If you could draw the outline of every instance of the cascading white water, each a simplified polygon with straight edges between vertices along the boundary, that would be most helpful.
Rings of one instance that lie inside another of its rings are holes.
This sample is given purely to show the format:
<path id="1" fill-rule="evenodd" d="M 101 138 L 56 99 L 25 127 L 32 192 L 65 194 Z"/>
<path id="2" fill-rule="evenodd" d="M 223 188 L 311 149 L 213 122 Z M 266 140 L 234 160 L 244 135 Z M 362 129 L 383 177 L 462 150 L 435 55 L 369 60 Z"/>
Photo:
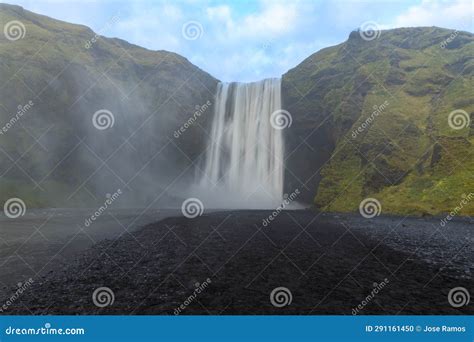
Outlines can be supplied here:
<path id="1" fill-rule="evenodd" d="M 218 85 L 212 129 L 204 166 L 204 174 L 201 178 L 200 187 L 211 190 L 211 198 L 207 200 L 215 207 L 240 208 L 274 208 L 281 204 L 283 196 L 283 158 L 284 150 L 282 130 L 276 128 L 271 124 L 272 114 L 281 110 L 281 79 L 267 79 L 259 82 L 249 83 L 222 83 Z"/>

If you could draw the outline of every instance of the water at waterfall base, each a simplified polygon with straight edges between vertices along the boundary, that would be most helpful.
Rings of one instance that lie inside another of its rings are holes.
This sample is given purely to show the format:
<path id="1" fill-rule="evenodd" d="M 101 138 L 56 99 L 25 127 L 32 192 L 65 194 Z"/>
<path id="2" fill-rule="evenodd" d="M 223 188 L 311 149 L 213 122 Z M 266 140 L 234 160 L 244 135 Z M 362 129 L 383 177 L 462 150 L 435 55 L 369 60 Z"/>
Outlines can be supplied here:
<path id="1" fill-rule="evenodd" d="M 251 83 L 219 83 L 217 90 L 215 108 L 210 137 L 204 159 L 198 175 L 198 180 L 194 192 L 198 194 L 206 207 L 221 208 L 241 208 L 262 209 L 275 208 L 281 205 L 283 201 L 284 161 L 284 145 L 282 129 L 275 128 L 272 124 L 272 114 L 281 111 L 281 79 L 274 78 Z"/>

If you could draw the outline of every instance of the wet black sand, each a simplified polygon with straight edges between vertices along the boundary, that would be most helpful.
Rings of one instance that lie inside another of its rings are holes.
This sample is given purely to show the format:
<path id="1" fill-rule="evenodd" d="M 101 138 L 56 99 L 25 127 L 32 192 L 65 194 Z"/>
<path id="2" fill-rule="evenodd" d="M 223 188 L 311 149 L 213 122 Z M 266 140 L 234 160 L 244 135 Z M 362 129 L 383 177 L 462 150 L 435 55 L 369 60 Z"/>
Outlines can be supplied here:
<path id="1" fill-rule="evenodd" d="M 469 219 L 461 220 L 441 229 L 436 218 L 381 217 L 373 219 L 365 219 L 357 215 L 333 215 L 304 211 L 281 212 L 268 226 L 262 226 L 262 220 L 270 215 L 272 211 L 235 211 L 206 214 L 194 219 L 179 217 L 167 219 L 147 226 L 115 241 L 106 240 L 95 245 L 74 262 L 39 279 L 3 313 L 10 314 L 171 314 L 195 292 L 196 285 L 210 279 L 209 285 L 181 310 L 181 314 L 350 314 L 371 293 L 375 285 L 385 281 L 385 286 L 360 310 L 359 314 L 474 314 L 473 304 L 454 309 L 448 302 L 449 289 L 461 286 L 472 292 L 474 288 L 471 274 L 473 265 L 473 228 Z M 114 293 L 115 299 L 112 305 L 102 308 L 95 306 L 92 300 L 94 289 L 108 286 Z M 270 301 L 270 294 L 274 288 L 283 286 L 291 290 L 292 303 L 283 307 L 274 307 Z"/>

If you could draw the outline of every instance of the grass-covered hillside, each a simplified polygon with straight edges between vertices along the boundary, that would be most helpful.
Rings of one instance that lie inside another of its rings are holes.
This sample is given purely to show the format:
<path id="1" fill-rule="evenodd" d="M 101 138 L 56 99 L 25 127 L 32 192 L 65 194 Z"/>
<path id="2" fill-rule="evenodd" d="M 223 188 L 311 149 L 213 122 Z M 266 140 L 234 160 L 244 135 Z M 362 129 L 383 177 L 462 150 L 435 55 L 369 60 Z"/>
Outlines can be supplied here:
<path id="1" fill-rule="evenodd" d="M 438 214 L 451 211 L 474 191 L 474 34 L 433 27 L 420 28 L 406 28 L 382 31 L 379 37 L 370 41 L 363 40 L 359 32 L 353 32 L 345 43 L 319 51 L 283 76 L 283 95 L 286 108 L 293 116 L 294 124 L 289 130 L 287 156 L 290 163 L 290 187 L 307 187 L 317 194 L 313 200 L 319 208 L 331 211 L 356 211 L 363 198 L 374 197 L 381 203 L 383 213 L 410 214 Z M 474 215 L 474 201 L 466 201 L 459 215 Z M 463 111 L 454 113 L 462 130 L 449 126 L 449 114 L 456 110 Z M 470 125 L 465 124 L 466 119 L 470 121 Z"/>
<path id="2" fill-rule="evenodd" d="M 129 191 L 135 195 L 143 195 L 142 201 L 136 199 L 135 205 L 147 205 L 159 194 L 160 182 L 165 185 L 177 175 L 178 166 L 188 165 L 203 149 L 207 136 L 198 125 L 191 126 L 179 139 L 172 134 L 191 117 L 198 107 L 212 101 L 217 80 L 177 54 L 165 51 L 151 51 L 128 43 L 122 40 L 106 38 L 84 26 L 71 24 L 29 12 L 18 6 L 0 4 L 0 127 L 10 126 L 0 134 L 0 203 L 13 196 L 23 199 L 28 207 L 49 206 L 68 207 L 85 204 L 91 206 L 96 198 L 103 203 L 104 195 L 122 188 L 124 192 L 139 187 L 149 189 L 149 192 Z M 114 117 L 114 125 L 106 130 L 97 130 L 93 124 L 93 114 L 102 109 L 110 111 Z M 32 101 L 33 105 L 16 121 L 18 107 L 28 105 Z M 104 24 L 105 35 L 107 27 L 121 18 L 111 17 L 110 22 Z M 205 126 L 209 116 L 203 115 L 198 124 Z M 168 158 L 166 163 L 159 162 L 164 155 Z M 3 32 L 9 27 L 10 38 Z M 212 114 L 212 109 L 206 109 L 205 114 Z"/>

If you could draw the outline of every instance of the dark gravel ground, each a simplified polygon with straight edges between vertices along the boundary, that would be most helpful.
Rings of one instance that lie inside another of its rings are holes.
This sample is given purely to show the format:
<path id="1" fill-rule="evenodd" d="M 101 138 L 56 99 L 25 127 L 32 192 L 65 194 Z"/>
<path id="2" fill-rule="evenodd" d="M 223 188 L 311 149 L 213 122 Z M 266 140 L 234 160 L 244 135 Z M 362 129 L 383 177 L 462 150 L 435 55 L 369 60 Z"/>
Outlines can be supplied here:
<path id="1" fill-rule="evenodd" d="M 52 271 L 42 279 L 35 279 L 34 285 L 19 297 L 3 314 L 174 314 L 176 308 L 185 304 L 180 314 L 349 314 L 370 295 L 375 285 L 385 281 L 386 285 L 360 310 L 359 314 L 474 314 L 472 303 L 456 309 L 448 303 L 448 293 L 452 288 L 463 286 L 471 292 L 474 287 L 471 275 L 474 260 L 472 247 L 473 229 L 469 219 L 451 222 L 448 227 L 441 229 L 436 218 L 420 218 L 380 217 L 368 220 L 356 215 L 317 214 L 311 211 L 288 211 L 280 213 L 267 227 L 262 226 L 262 220 L 270 215 L 272 211 L 235 211 L 207 214 L 194 219 L 168 218 L 143 228 L 114 242 L 107 240 L 95 245 L 74 262 L 60 270 Z M 270 294 L 276 287 L 287 287 L 292 293 L 292 303 L 282 308 L 271 305 Z M 113 291 L 115 299 L 111 305 L 101 308 L 94 305 L 91 294 L 99 287 L 108 287 Z M 210 283 L 193 299 L 188 300 L 195 292 L 197 283 L 203 284 L 209 277 Z"/>
<path id="2" fill-rule="evenodd" d="M 410 258 L 419 259 L 442 270 L 449 270 L 459 277 L 469 279 L 473 276 L 474 268 L 474 227 L 474 218 L 466 217 L 456 218 L 454 222 L 449 222 L 444 226 L 440 225 L 442 217 L 429 217 L 423 218 L 384 216 L 380 217 L 375 220 L 367 220 L 359 219 L 353 215 L 336 215 L 336 219 L 341 223 L 354 230 L 363 233 L 376 240 L 396 250 L 410 253 Z"/>

